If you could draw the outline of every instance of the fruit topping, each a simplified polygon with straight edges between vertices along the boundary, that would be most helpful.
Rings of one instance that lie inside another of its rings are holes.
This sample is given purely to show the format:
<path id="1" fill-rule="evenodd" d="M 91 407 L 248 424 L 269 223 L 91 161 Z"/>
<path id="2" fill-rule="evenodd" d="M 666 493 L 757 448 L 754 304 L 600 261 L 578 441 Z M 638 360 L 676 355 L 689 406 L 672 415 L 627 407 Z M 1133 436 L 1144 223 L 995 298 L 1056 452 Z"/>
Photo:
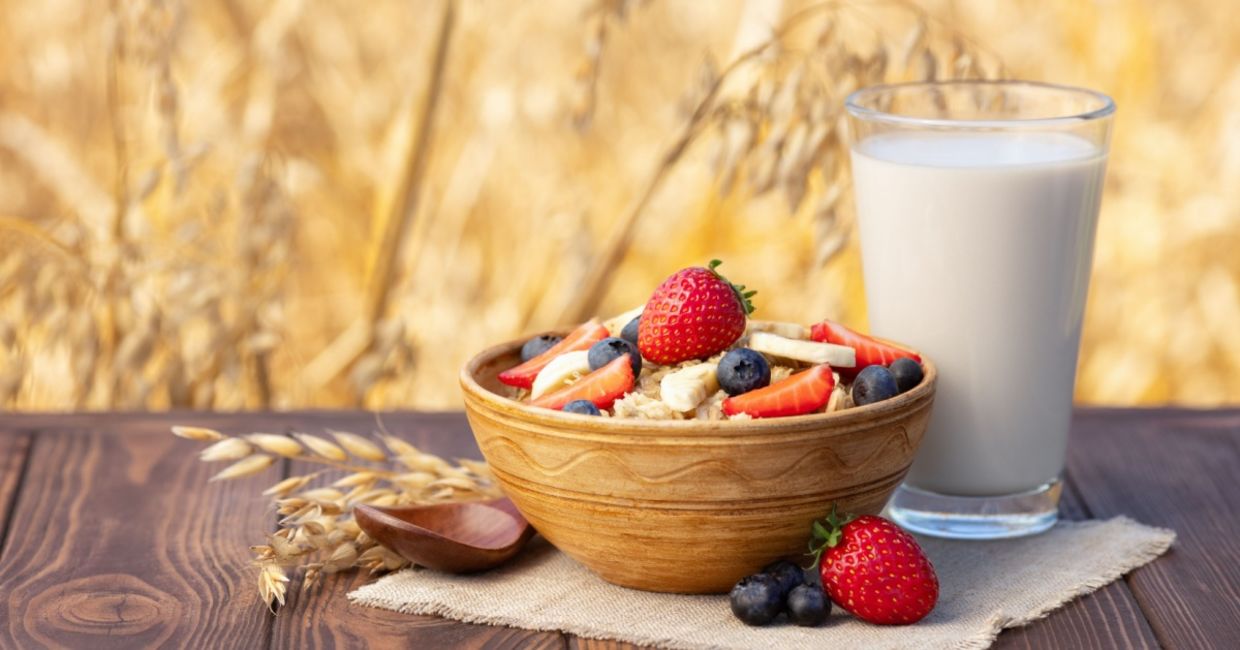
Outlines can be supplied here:
<path id="1" fill-rule="evenodd" d="M 640 316 L 644 309 L 644 302 L 643 304 L 612 317 L 603 323 L 612 336 L 622 337 L 623 328 L 634 319 Z M 636 340 L 633 341 L 636 345 Z"/>
<path id="2" fill-rule="evenodd" d="M 628 322 L 621 330 L 620 337 L 636 346 L 639 340 L 639 329 L 641 318 L 639 315 Z"/>
<path id="3" fill-rule="evenodd" d="M 718 274 L 719 260 L 712 260 L 708 268 L 694 267 L 680 270 L 662 283 L 644 305 L 615 315 L 603 323 L 594 318 L 562 338 L 546 334 L 527 340 L 522 348 L 523 363 L 498 374 L 500 381 L 517 389 L 505 394 L 530 404 L 559 408 L 572 399 L 589 399 L 605 416 L 621 419 L 679 420 L 738 420 L 834 412 L 884 400 L 913 388 L 925 379 L 919 356 L 911 350 L 864 335 L 828 320 L 809 326 L 777 321 L 748 321 L 753 293 Z M 623 356 L 631 363 L 625 379 L 610 370 L 605 384 L 595 376 Z"/>
<path id="4" fill-rule="evenodd" d="M 521 347 L 520 357 L 523 363 L 549 350 L 563 339 L 563 336 L 545 334 L 530 339 Z"/>
<path id="5" fill-rule="evenodd" d="M 814 364 L 826 363 L 836 367 L 853 367 L 856 363 L 856 355 L 854 349 L 847 346 L 821 342 L 791 339 L 767 332 L 753 332 L 749 338 L 749 347 L 757 351 L 779 357 Z"/>
<path id="6" fill-rule="evenodd" d="M 712 394 L 719 390 L 716 365 L 712 363 L 701 363 L 668 373 L 660 382 L 660 399 L 672 409 L 682 413 L 692 411 Z"/>
<path id="7" fill-rule="evenodd" d="M 564 412 L 596 416 L 601 415 L 601 410 L 590 401 L 582 399 L 567 402 L 562 408 Z"/>
<path id="8" fill-rule="evenodd" d="M 741 579 L 730 592 L 730 603 L 733 614 L 745 624 L 753 626 L 763 626 L 768 624 L 780 614 L 784 606 L 784 600 L 779 584 L 775 578 L 766 574 L 758 574 Z"/>
<path id="9" fill-rule="evenodd" d="M 920 363 L 920 356 L 914 352 L 879 341 L 871 337 L 854 331 L 840 324 L 827 320 L 811 326 L 811 340 L 852 347 L 856 354 L 855 368 L 859 370 L 872 365 L 887 365 L 899 358 L 909 358 Z"/>
<path id="10" fill-rule="evenodd" d="M 809 327 L 796 323 L 777 321 L 751 321 L 747 322 L 747 333 L 760 332 L 766 332 L 787 338 L 799 340 L 805 340 L 809 339 L 810 332 Z"/>
<path id="11" fill-rule="evenodd" d="M 775 384 L 726 399 L 722 405 L 723 412 L 730 416 L 744 413 L 754 418 L 787 416 L 806 414 L 819 410 L 827 404 L 834 386 L 834 378 L 830 366 L 824 364 L 812 367 Z"/>
<path id="12" fill-rule="evenodd" d="M 639 375 L 642 367 L 642 359 L 635 345 L 621 338 L 613 337 L 608 337 L 594 344 L 588 351 L 589 370 L 596 370 L 622 355 L 629 355 L 635 377 Z"/>
<path id="13" fill-rule="evenodd" d="M 555 358 L 563 353 L 581 350 L 588 350 L 594 343 L 608 337 L 608 331 L 595 318 L 581 325 L 562 340 L 543 352 L 515 367 L 500 373 L 497 378 L 505 384 L 521 388 L 531 388 L 535 379 L 541 370 Z"/>
<path id="14" fill-rule="evenodd" d="M 550 361 L 537 375 L 531 387 L 530 397 L 535 398 L 568 384 L 591 371 L 590 365 L 588 361 L 588 352 L 584 350 L 577 350 L 559 355 Z"/>
<path id="15" fill-rule="evenodd" d="M 780 560 L 765 567 L 761 572 L 775 578 L 780 587 L 781 594 L 785 597 L 797 586 L 802 584 L 805 580 L 804 570 L 794 562 L 787 560 Z"/>
<path id="16" fill-rule="evenodd" d="M 903 393 L 919 385 L 924 377 L 924 375 L 921 365 L 917 362 L 909 358 L 902 358 L 894 360 L 890 365 L 889 369 L 896 382 L 899 392 Z"/>
<path id="17" fill-rule="evenodd" d="M 616 400 L 633 389 L 635 380 L 631 363 L 627 355 L 622 355 L 601 368 L 586 375 L 574 383 L 533 400 L 531 405 L 556 410 L 562 409 L 567 403 L 578 400 L 588 400 L 600 409 L 609 409 Z"/>
<path id="18" fill-rule="evenodd" d="M 872 365 L 863 369 L 857 376 L 852 385 L 851 394 L 854 404 L 861 406 L 885 400 L 895 396 L 900 392 L 896 380 L 886 367 L 879 365 Z"/>
<path id="19" fill-rule="evenodd" d="M 799 626 L 810 627 L 815 627 L 822 624 L 830 614 L 831 605 L 822 588 L 815 584 L 800 584 L 792 589 L 787 598 L 786 609 L 789 621 Z"/>
<path id="20" fill-rule="evenodd" d="M 749 298 L 756 292 L 745 291 L 743 285 L 733 285 L 715 270 L 720 262 L 713 259 L 708 268 L 690 267 L 673 274 L 657 288 L 645 306 L 639 326 L 638 346 L 642 356 L 654 363 L 662 365 L 674 364 L 689 360 L 709 357 L 724 350 L 744 333 L 747 315 L 754 310 Z"/>
<path id="21" fill-rule="evenodd" d="M 836 604 L 860 619 L 874 624 L 895 625 L 915 623 L 925 617 L 935 606 L 940 589 L 934 569 L 913 537 L 888 520 L 875 516 L 865 515 L 852 519 L 839 519 L 833 509 L 825 522 L 814 522 L 811 552 L 815 555 L 824 590 Z"/>
<path id="22" fill-rule="evenodd" d="M 718 381 L 721 388 L 730 395 L 737 395 L 768 386 L 771 380 L 771 369 L 765 357 L 752 349 L 738 348 L 730 351 L 720 360 L 717 372 Z"/>

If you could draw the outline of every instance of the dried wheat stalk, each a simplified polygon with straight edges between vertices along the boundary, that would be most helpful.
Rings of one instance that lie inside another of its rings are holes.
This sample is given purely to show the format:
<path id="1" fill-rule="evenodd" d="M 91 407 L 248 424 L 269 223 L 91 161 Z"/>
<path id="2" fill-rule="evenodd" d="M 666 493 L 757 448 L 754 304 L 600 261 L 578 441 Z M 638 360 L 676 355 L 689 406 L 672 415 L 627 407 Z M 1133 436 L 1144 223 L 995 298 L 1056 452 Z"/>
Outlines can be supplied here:
<path id="1" fill-rule="evenodd" d="M 708 59 L 683 105 L 691 107 L 679 133 L 658 161 L 647 184 L 614 228 L 563 312 L 559 322 L 580 322 L 596 312 L 618 265 L 631 244 L 638 221 L 671 172 L 693 145 L 708 140 L 721 194 L 728 194 L 742 177 L 752 198 L 774 191 L 782 191 L 791 214 L 796 214 L 806 197 L 814 195 L 813 217 L 820 235 L 815 262 L 822 267 L 845 246 L 851 226 L 841 218 L 841 200 L 847 193 L 848 148 L 840 109 L 847 94 L 861 87 L 898 80 L 996 77 L 1002 71 L 999 63 L 952 29 L 931 20 L 920 8 L 901 0 L 868 5 L 831 1 L 808 7 L 786 19 L 765 42 L 743 53 L 719 72 Z"/>
<path id="2" fill-rule="evenodd" d="M 396 284 L 395 270 L 402 250 L 408 248 L 406 241 L 417 212 L 432 147 L 431 137 L 442 94 L 449 50 L 455 25 L 455 0 L 445 0 L 430 68 L 430 77 L 423 101 L 411 117 L 418 127 L 411 130 L 401 170 L 394 178 L 394 186 L 377 202 L 376 233 L 368 259 L 368 271 L 362 315 L 323 350 L 305 369 L 302 379 L 310 389 L 322 387 L 351 365 L 359 402 L 368 387 L 377 381 L 386 358 L 395 351 L 391 345 L 385 345 L 384 328 L 401 323 L 385 318 L 393 288 Z"/>
<path id="3" fill-rule="evenodd" d="M 287 569 L 300 566 L 304 569 L 302 589 L 310 589 L 324 575 L 351 569 L 364 569 L 373 574 L 406 567 L 410 563 L 368 537 L 358 526 L 352 515 L 354 505 L 390 506 L 477 500 L 499 497 L 500 493 L 485 463 L 461 459 L 454 465 L 387 433 L 376 440 L 348 432 L 328 431 L 329 438 L 305 433 L 289 435 L 263 433 L 229 436 L 205 427 L 174 426 L 171 433 L 186 439 L 210 444 L 199 455 L 204 462 L 231 462 L 210 481 L 237 479 L 258 474 L 272 466 L 279 457 L 322 465 L 320 471 L 287 477 L 262 491 L 280 516 L 276 532 L 267 535 L 265 543 L 251 547 L 258 572 L 258 588 L 261 599 L 270 608 L 284 603 L 289 579 Z"/>
<path id="4" fill-rule="evenodd" d="M 636 6 L 648 0 L 595 0 L 585 13 L 586 31 L 587 37 L 584 50 L 584 56 L 576 74 L 576 96 L 572 103 L 571 114 L 574 125 L 579 129 L 585 129 L 590 126 L 597 103 L 598 89 L 602 65 L 608 42 L 608 35 L 614 23 L 622 23 Z"/>

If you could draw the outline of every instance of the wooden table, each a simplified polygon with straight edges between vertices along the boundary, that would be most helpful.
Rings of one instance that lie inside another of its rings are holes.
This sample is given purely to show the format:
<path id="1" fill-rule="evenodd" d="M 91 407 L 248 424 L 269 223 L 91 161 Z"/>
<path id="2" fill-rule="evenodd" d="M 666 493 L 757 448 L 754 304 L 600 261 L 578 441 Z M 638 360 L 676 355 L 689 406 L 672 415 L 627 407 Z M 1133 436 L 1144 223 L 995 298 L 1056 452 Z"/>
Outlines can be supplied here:
<path id="1" fill-rule="evenodd" d="M 279 414 L 192 414 L 0 415 L 0 649 L 57 646 L 78 648 L 147 647 L 258 648 L 323 647 L 614 648 L 618 645 L 557 634 L 470 625 L 349 605 L 344 594 L 368 579 L 359 575 L 334 576 L 318 589 L 303 594 L 294 578 L 287 605 L 274 617 L 258 603 L 248 550 L 258 531 L 274 529 L 275 516 L 258 492 L 291 470 L 286 461 L 251 479 L 209 484 L 206 479 L 219 468 L 196 461 L 198 445 L 171 437 L 169 425 L 195 423 L 231 432 L 342 429 L 365 433 L 375 428 L 375 415 L 356 412 L 307 412 Z M 1215 411 L 1087 409 L 1076 414 L 1063 510 L 1068 518 L 1103 518 L 1122 514 L 1179 531 L 1179 541 L 1167 556 L 1027 627 L 1002 633 L 997 647 L 1100 648 L 1110 647 L 1233 648 L 1240 646 L 1240 410 Z M 421 447 L 447 457 L 478 456 L 462 414 L 383 414 L 384 426 Z"/>

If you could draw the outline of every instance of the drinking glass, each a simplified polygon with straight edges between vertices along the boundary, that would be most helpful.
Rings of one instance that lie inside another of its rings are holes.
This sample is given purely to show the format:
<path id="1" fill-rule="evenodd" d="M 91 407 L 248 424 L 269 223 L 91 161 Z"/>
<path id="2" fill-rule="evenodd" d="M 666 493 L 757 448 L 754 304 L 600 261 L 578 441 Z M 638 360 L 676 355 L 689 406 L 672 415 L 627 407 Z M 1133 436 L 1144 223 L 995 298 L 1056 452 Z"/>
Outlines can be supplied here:
<path id="1" fill-rule="evenodd" d="M 1114 107 L 1110 97 L 1084 89 L 1020 81 L 947 81 L 878 86 L 857 91 L 847 99 L 865 288 L 871 332 L 918 348 L 939 366 L 939 379 L 932 415 L 915 462 L 888 506 L 889 515 L 906 528 L 934 536 L 981 539 L 1021 536 L 1049 529 L 1057 520 L 1080 336 Z"/>

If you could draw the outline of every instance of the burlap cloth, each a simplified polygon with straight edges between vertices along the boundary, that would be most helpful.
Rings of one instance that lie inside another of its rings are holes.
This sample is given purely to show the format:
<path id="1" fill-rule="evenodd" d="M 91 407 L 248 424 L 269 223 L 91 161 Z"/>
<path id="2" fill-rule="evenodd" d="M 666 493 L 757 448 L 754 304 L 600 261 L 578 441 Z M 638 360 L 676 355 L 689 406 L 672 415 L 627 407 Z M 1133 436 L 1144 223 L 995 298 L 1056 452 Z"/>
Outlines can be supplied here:
<path id="1" fill-rule="evenodd" d="M 1062 522 L 1047 533 L 1029 538 L 989 542 L 963 542 L 919 538 L 940 577 L 941 593 L 936 609 L 918 625 L 885 628 L 861 623 L 838 610 L 822 628 L 799 628 L 783 622 L 766 628 L 749 628 L 732 617 L 726 596 L 694 596 L 648 593 L 610 585 L 539 538 L 511 564 L 491 572 L 470 576 L 447 575 L 427 570 L 408 570 L 393 574 L 348 594 L 353 603 L 417 614 L 432 614 L 467 622 L 503 625 L 535 630 L 558 630 L 589 638 L 610 639 L 674 648 L 986 648 L 1002 629 L 1019 626 L 1042 617 L 1076 597 L 1095 590 L 1159 556 L 1171 546 L 1175 533 L 1120 517 L 1104 521 Z M 702 563 L 710 563 L 709 538 L 703 538 Z"/>

